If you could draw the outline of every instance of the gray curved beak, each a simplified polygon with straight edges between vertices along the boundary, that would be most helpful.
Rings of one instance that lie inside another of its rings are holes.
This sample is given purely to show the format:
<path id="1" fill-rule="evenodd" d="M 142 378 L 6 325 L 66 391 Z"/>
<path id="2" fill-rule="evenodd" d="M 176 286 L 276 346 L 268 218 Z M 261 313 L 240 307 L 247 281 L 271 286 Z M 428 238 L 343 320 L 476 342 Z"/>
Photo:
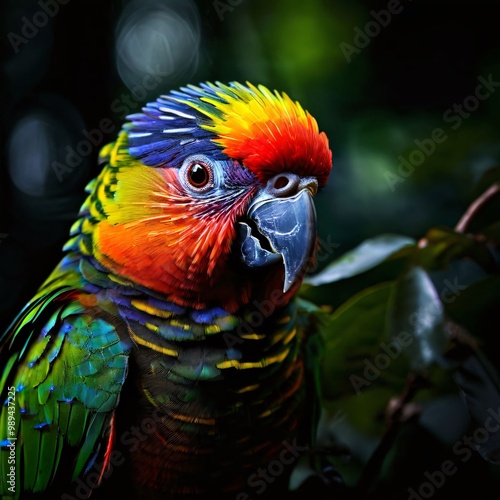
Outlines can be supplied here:
<path id="1" fill-rule="evenodd" d="M 254 199 L 247 212 L 248 223 L 244 221 L 238 222 L 239 233 L 241 245 L 242 259 L 248 267 L 259 267 L 273 264 L 282 260 L 285 273 L 283 292 L 287 292 L 297 280 L 302 279 L 310 263 L 316 239 L 316 213 L 310 188 L 302 188 L 292 196 L 284 197 L 276 197 L 265 190 Z"/>

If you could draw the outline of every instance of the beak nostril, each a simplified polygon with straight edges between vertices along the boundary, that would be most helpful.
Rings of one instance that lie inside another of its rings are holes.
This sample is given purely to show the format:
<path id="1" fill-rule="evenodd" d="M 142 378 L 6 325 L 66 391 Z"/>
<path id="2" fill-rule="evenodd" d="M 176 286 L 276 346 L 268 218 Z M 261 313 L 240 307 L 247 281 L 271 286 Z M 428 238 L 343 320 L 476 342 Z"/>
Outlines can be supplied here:
<path id="1" fill-rule="evenodd" d="M 274 196 L 283 197 L 290 196 L 296 193 L 298 185 L 299 185 L 300 179 L 297 175 L 290 173 L 280 173 L 269 180 L 266 188 L 268 193 Z"/>
<path id="2" fill-rule="evenodd" d="M 279 177 L 275 179 L 274 186 L 274 188 L 279 190 L 284 188 L 288 185 L 289 181 L 287 177 L 283 176 L 279 176 Z"/>

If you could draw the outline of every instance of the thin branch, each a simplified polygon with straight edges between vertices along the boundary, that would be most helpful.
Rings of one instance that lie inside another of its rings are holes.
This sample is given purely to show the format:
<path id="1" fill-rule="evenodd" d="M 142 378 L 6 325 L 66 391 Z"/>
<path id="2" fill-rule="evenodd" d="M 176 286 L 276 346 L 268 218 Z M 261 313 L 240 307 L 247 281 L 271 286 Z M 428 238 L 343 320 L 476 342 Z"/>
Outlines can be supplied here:
<path id="1" fill-rule="evenodd" d="M 356 488 L 360 498 L 369 498 L 370 489 L 373 485 L 375 480 L 379 475 L 386 457 L 392 447 L 401 428 L 409 419 L 405 414 L 408 406 L 421 388 L 427 386 L 427 379 L 420 375 L 412 373 L 408 377 L 406 385 L 402 393 L 397 399 L 396 405 L 389 404 L 388 422 L 382 438 L 380 442 L 365 466 Z"/>
<path id="2" fill-rule="evenodd" d="M 455 231 L 462 233 L 464 233 L 471 221 L 483 207 L 486 204 L 495 196 L 500 192 L 500 183 L 495 183 L 471 204 L 468 208 L 455 227 Z"/>

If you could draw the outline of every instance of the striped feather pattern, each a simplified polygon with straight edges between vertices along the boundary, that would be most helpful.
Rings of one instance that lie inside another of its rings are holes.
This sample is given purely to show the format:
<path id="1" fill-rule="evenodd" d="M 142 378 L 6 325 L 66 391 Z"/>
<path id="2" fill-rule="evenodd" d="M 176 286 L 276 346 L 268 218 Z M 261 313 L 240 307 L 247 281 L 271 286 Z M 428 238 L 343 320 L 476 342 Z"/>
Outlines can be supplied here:
<path id="1" fill-rule="evenodd" d="M 301 333 L 292 305 L 273 316 L 265 326 L 251 332 L 242 327 L 242 319 L 220 311 L 197 311 L 196 316 L 203 315 L 212 322 L 196 323 L 190 310 L 164 318 L 164 308 L 151 308 L 145 313 L 143 304 L 133 299 L 126 305 L 126 298 L 119 303 L 120 314 L 127 318 L 131 337 L 136 346 L 132 362 L 142 377 L 134 379 L 134 389 L 137 399 L 136 426 L 153 417 L 154 431 L 129 455 L 137 482 L 144 487 L 172 493 L 197 493 L 220 489 L 222 482 L 226 491 L 240 491 L 245 488 L 249 473 L 259 464 L 264 466 L 278 457 L 283 448 L 283 441 L 292 442 L 298 436 L 298 425 L 304 414 L 304 367 L 301 352 Z"/>

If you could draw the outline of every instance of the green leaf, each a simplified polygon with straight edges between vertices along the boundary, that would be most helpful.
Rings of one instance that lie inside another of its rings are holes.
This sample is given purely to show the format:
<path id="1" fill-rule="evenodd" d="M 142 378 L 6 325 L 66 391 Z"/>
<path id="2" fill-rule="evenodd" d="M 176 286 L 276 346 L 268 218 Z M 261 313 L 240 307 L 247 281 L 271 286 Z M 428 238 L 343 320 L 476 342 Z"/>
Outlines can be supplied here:
<path id="1" fill-rule="evenodd" d="M 330 264 L 323 270 L 315 275 L 306 278 L 304 282 L 309 285 L 316 286 L 334 282 L 360 274 L 376 266 L 395 253 L 405 247 L 415 243 L 413 239 L 405 236 L 386 234 L 365 241 L 361 244 Z"/>
<path id="2" fill-rule="evenodd" d="M 369 365 L 381 351 L 381 343 L 386 333 L 386 321 L 388 305 L 393 283 L 383 283 L 364 290 L 350 299 L 333 313 L 323 331 L 324 339 L 323 354 L 321 362 L 323 397 L 325 401 L 334 401 L 345 395 L 355 395 L 365 388 L 371 385 L 372 380 L 376 379 L 380 373 Z"/>
<path id="3" fill-rule="evenodd" d="M 436 290 L 430 278 L 421 267 L 413 267 L 398 279 L 394 288 L 389 311 L 389 331 L 393 339 L 402 338 L 406 339 L 401 345 L 410 362 L 411 368 L 417 372 L 427 368 L 431 363 L 440 361 L 448 339 L 445 329 L 445 322 L 443 306 Z"/>
<path id="4" fill-rule="evenodd" d="M 326 311 L 332 312 L 356 295 L 369 288 L 384 283 L 395 281 L 408 266 L 408 257 L 413 251 L 415 247 L 407 246 L 394 254 L 377 266 L 362 273 L 349 278 L 319 286 L 313 286 L 303 282 L 298 294 L 302 298 L 319 305 Z"/>
<path id="5" fill-rule="evenodd" d="M 380 437 L 386 424 L 386 409 L 390 399 L 396 395 L 395 391 L 383 386 L 375 386 L 367 390 L 358 394 L 357 396 L 345 399 L 341 404 L 341 409 L 344 413 L 349 424 L 366 438 Z"/>
<path id="6" fill-rule="evenodd" d="M 467 257 L 471 258 L 487 271 L 491 271 L 495 266 L 494 260 L 492 255 L 485 244 L 475 239 L 473 235 L 469 234 L 460 233 L 445 227 L 436 227 L 429 230 L 421 241 L 418 254 L 419 264 L 429 270 L 438 269 L 448 266 L 453 259 Z"/>

